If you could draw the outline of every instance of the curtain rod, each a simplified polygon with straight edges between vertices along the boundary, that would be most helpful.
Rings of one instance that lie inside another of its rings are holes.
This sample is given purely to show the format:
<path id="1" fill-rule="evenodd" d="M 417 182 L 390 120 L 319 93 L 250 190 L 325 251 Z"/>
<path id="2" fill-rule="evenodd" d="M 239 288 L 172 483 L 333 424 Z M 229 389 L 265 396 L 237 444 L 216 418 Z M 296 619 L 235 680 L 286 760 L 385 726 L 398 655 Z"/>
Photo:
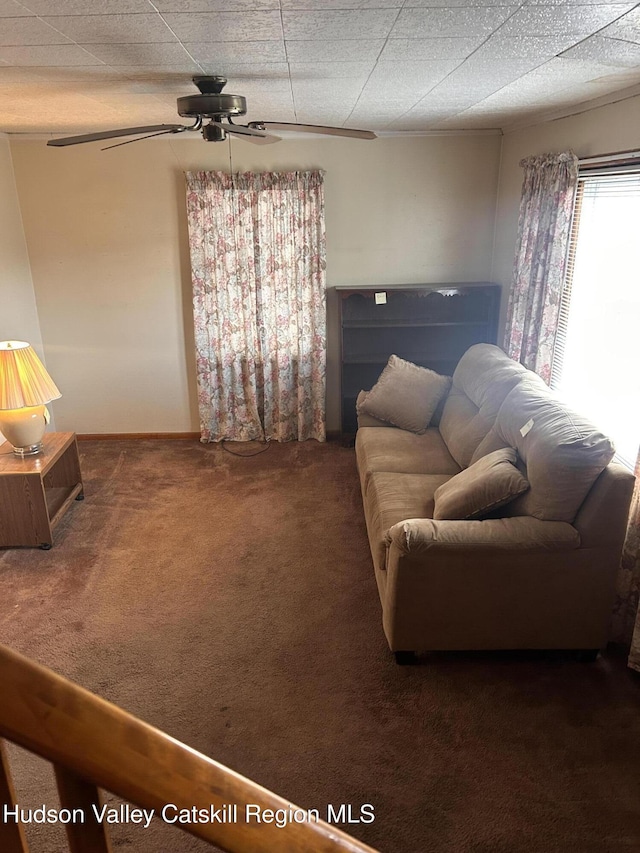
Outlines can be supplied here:
<path id="1" fill-rule="evenodd" d="M 626 151 L 605 153 L 586 158 L 579 158 L 579 165 L 588 165 L 609 162 L 615 162 L 620 160 L 629 161 L 636 160 L 640 161 L 640 149 L 631 149 Z"/>

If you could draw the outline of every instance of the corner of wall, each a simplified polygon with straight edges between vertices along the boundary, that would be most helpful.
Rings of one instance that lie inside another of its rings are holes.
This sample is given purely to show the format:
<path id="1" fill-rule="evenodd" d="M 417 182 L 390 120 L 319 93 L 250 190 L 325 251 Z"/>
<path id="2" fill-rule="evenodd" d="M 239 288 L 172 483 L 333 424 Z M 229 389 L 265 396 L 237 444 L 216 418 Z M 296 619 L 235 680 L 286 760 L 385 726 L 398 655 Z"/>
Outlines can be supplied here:
<path id="1" fill-rule="evenodd" d="M 500 140 L 500 149 L 498 163 L 498 178 L 496 182 L 496 187 L 494 209 L 494 221 L 493 236 L 491 258 L 491 263 L 490 280 L 494 282 L 495 270 L 495 262 L 496 242 L 498 222 L 498 207 L 500 194 L 502 175 L 504 144 L 504 135 L 502 132 Z"/>
<path id="2" fill-rule="evenodd" d="M 5 134 L 0 134 L 0 255 L 3 260 L 0 270 L 0 339 L 23 339 L 29 341 L 44 362 L 44 351 L 35 293 L 14 167 L 10 138 Z"/>
<path id="3" fill-rule="evenodd" d="M 490 281 L 498 283 L 502 286 L 500 313 L 498 325 L 498 342 L 502 341 L 505 321 L 506 309 L 509 294 L 508 289 L 508 282 L 497 280 L 501 277 L 498 272 L 498 266 L 496 260 L 497 251 L 500 214 L 500 204 L 503 185 L 504 152 L 505 142 L 505 134 L 502 132 L 501 136 L 499 162 L 498 165 L 498 178 L 496 184 L 496 190 L 494 212 L 494 220 L 493 237 L 491 259 L 491 268 Z"/>

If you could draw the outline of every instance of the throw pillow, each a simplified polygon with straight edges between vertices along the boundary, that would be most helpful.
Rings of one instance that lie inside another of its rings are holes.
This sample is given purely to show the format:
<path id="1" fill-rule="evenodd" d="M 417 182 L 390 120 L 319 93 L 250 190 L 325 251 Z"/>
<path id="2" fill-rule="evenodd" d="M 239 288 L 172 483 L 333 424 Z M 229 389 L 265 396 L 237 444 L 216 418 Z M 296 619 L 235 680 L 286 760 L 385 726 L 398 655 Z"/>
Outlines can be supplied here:
<path id="1" fill-rule="evenodd" d="M 434 519 L 481 519 L 513 500 L 529 488 L 529 483 L 515 465 L 517 452 L 511 448 L 503 448 L 488 454 L 449 480 L 435 491 Z"/>
<path id="2" fill-rule="evenodd" d="M 402 359 L 392 354 L 377 382 L 358 407 L 358 413 L 363 413 L 401 428 L 419 434 L 426 431 L 440 401 L 449 391 L 451 382 L 450 378 Z"/>

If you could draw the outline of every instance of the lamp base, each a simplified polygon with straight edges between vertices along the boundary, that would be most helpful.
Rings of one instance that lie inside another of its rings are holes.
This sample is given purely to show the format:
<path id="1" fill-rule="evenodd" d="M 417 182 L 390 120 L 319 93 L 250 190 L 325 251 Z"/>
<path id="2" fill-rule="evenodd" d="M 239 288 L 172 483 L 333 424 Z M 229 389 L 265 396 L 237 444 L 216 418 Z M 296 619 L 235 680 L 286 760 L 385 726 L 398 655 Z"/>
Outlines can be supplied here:
<path id="1" fill-rule="evenodd" d="M 21 457 L 31 456 L 36 455 L 42 452 L 43 448 L 43 442 L 38 443 L 22 447 L 13 446 L 13 453 Z"/>
<path id="2" fill-rule="evenodd" d="M 43 448 L 42 440 L 46 426 L 46 409 L 44 405 L 11 410 L 0 410 L 0 431 L 12 446 L 15 454 L 22 457 L 35 455 L 41 452 Z"/>

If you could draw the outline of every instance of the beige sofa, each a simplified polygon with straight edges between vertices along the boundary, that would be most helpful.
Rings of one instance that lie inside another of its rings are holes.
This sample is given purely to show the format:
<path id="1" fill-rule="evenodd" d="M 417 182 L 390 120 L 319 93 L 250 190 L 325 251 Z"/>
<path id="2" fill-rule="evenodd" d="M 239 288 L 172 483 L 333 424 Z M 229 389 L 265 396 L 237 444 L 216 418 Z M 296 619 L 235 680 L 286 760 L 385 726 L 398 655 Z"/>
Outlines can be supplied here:
<path id="1" fill-rule="evenodd" d="M 384 633 L 398 662 L 409 662 L 416 650 L 573 649 L 592 660 L 606 642 L 614 589 L 634 481 L 627 469 L 610 461 L 614 451 L 608 439 L 557 400 L 538 377 L 507 357 L 498 347 L 479 343 L 465 352 L 454 373 L 451 388 L 426 431 L 419 435 L 373 418 L 362 411 L 368 392 L 360 393 L 356 454 L 369 540 L 382 607 Z M 516 448 L 518 468 L 531 484 L 524 493 L 483 520 L 434 520 L 434 495 L 438 487 L 487 454 L 505 447 Z"/>

